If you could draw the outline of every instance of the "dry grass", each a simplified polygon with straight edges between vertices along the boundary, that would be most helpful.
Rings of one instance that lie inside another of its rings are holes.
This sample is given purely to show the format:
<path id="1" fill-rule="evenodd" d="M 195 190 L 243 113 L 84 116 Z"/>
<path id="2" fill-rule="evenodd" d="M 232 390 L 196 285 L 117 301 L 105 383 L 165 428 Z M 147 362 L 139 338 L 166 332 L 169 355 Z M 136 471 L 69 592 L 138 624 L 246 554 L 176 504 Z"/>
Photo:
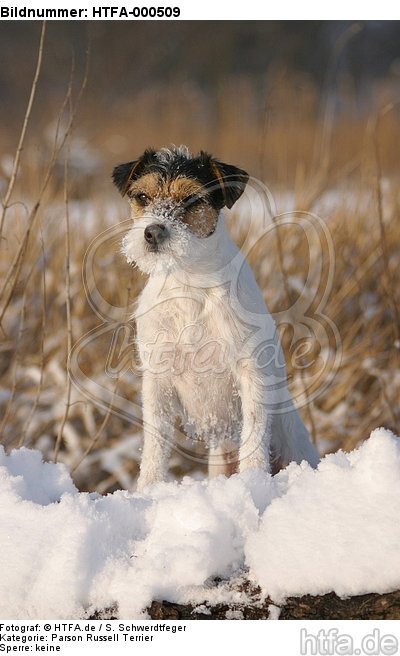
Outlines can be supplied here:
<path id="1" fill-rule="evenodd" d="M 11 163 L 2 157 L 3 236 L 0 245 L 1 386 L 0 395 L 2 443 L 6 449 L 24 445 L 41 449 L 47 459 L 56 457 L 72 467 L 78 487 L 103 492 L 132 485 L 140 457 L 140 427 L 127 419 L 141 386 L 135 366 L 121 370 L 121 362 L 129 363 L 132 333 L 122 327 L 111 354 L 111 337 L 118 322 L 124 327 L 129 307 L 143 283 L 118 254 L 122 233 L 109 228 L 126 218 L 126 209 L 110 186 L 109 170 L 113 164 L 139 153 L 145 145 L 187 142 L 193 149 L 208 148 L 226 160 L 238 163 L 269 184 L 277 201 L 270 220 L 276 228 L 258 239 L 248 257 L 271 311 L 277 315 L 286 357 L 291 388 L 296 396 L 309 399 L 300 409 L 322 452 L 353 448 L 380 424 L 400 432 L 399 310 L 400 232 L 398 183 L 396 179 L 400 125 L 398 108 L 387 106 L 387 92 L 382 91 L 381 111 L 362 119 L 349 114 L 330 120 L 328 132 L 319 97 L 310 84 L 278 75 L 270 84 L 267 111 L 259 112 L 251 85 L 245 78 L 223 83 L 214 119 L 204 120 L 207 99 L 189 94 L 177 102 L 177 89 L 150 90 L 131 105 L 121 106 L 112 118 L 83 97 L 80 106 L 70 84 L 61 108 L 41 116 L 42 134 L 29 123 L 29 110 L 21 133 L 15 135 L 16 156 Z M 82 266 L 93 238 L 108 229 L 94 252 L 92 282 L 104 304 L 113 306 L 113 322 L 108 332 L 97 333 L 79 353 L 79 367 L 93 384 L 82 394 L 67 377 L 67 359 L 71 346 L 102 323 L 89 302 L 82 281 Z M 307 316 L 319 321 L 300 341 L 306 348 L 298 355 L 299 340 L 292 328 L 308 322 L 291 307 L 303 292 L 309 295 Z M 249 232 L 244 205 L 226 218 L 234 238 L 242 244 Z M 319 214 L 335 252 L 332 259 L 322 228 L 307 240 L 300 228 L 310 214 Z M 192 463 L 175 454 L 171 470 L 180 474 L 195 469 Z M 318 375 L 322 360 L 340 355 L 337 365 Z M 282 225 L 281 212 L 290 205 L 292 223 Z M 164 110 L 161 117 L 154 110 L 154 100 L 161 97 Z M 49 126 L 58 126 L 56 141 L 47 137 Z M 328 285 L 329 291 L 321 309 L 317 307 Z M 347 88 L 343 93 L 348 105 L 352 102 Z M 98 385 L 106 390 L 99 401 Z M 110 410 L 118 398 L 118 413 Z M 328 264 L 335 265 L 331 281 Z"/>

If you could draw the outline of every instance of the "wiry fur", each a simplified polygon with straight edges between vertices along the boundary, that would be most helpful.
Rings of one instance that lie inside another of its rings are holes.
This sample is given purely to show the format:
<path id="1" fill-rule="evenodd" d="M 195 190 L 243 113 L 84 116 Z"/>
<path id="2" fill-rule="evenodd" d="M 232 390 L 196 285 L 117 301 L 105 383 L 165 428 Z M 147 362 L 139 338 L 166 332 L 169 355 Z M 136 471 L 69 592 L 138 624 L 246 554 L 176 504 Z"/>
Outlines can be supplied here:
<path id="1" fill-rule="evenodd" d="M 141 210 L 133 204 L 134 225 L 123 240 L 123 250 L 129 262 L 133 262 L 150 277 L 139 299 L 135 316 L 137 324 L 137 341 L 143 368 L 143 403 L 144 445 L 138 489 L 164 478 L 176 417 L 180 417 L 183 428 L 188 435 L 205 440 L 210 448 L 210 473 L 231 472 L 238 454 L 239 469 L 260 468 L 268 472 L 274 463 L 283 466 L 293 460 L 299 462 L 304 459 L 314 466 L 318 463 L 318 456 L 309 439 L 308 433 L 292 403 L 286 384 L 285 366 L 274 322 L 265 305 L 250 268 L 228 236 L 219 207 L 216 227 L 207 237 L 201 238 L 185 221 L 185 205 L 156 195 Z M 202 181 L 205 195 L 210 191 L 204 203 L 229 203 L 240 196 L 248 179 L 245 172 L 214 160 L 206 153 L 192 159 L 187 148 L 144 153 L 144 163 L 138 160 L 124 169 L 130 181 L 123 180 L 120 166 L 114 178 L 121 191 L 128 189 L 133 177 L 137 179 L 151 170 L 170 179 L 179 175 Z M 155 251 L 149 250 L 144 238 L 144 228 L 157 222 L 167 227 L 169 238 Z M 208 179 L 202 165 L 207 168 Z"/>

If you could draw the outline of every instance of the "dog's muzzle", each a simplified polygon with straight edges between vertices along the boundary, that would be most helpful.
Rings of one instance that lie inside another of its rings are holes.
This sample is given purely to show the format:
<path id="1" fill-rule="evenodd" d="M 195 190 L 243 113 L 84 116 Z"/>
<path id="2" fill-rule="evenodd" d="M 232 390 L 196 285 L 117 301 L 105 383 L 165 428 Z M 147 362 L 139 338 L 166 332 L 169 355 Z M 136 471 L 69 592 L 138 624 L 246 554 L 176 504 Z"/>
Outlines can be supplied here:
<path id="1" fill-rule="evenodd" d="M 159 246 L 168 238 L 169 234 L 168 230 L 166 226 L 162 224 L 158 224 L 154 223 L 147 226 L 144 231 L 144 237 L 146 242 L 152 247 L 156 249 Z"/>

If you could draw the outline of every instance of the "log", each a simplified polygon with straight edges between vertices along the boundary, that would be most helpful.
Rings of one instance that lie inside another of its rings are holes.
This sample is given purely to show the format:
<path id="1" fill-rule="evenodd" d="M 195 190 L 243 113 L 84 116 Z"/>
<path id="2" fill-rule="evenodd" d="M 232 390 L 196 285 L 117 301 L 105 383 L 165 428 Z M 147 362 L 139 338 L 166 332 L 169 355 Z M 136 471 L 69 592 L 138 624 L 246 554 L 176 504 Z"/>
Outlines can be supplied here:
<path id="1" fill-rule="evenodd" d="M 306 595 L 299 597 L 289 597 L 281 607 L 277 607 L 270 599 L 262 596 L 259 588 L 253 586 L 248 581 L 243 584 L 243 595 L 245 599 L 244 603 L 221 604 L 212 605 L 206 600 L 201 604 L 179 604 L 165 600 L 161 601 L 155 600 L 146 610 L 150 618 L 156 620 L 207 620 L 238 619 L 265 620 L 270 618 L 270 607 L 273 606 L 275 616 L 279 613 L 279 620 L 303 619 L 307 620 L 396 620 L 400 619 L 400 590 L 384 594 L 372 593 L 345 598 L 341 598 L 333 592 L 323 595 Z M 95 613 L 88 619 L 118 619 L 118 610 L 115 606 Z"/>
<path id="2" fill-rule="evenodd" d="M 400 590 L 385 594 L 371 593 L 342 599 L 332 592 L 328 594 L 316 596 L 308 595 L 300 597 L 289 597 L 280 609 L 279 620 L 297 619 L 344 620 L 369 620 L 400 619 Z M 243 605 L 238 604 L 232 605 L 219 604 L 214 606 L 204 605 L 208 612 L 197 611 L 198 606 L 176 604 L 166 601 L 153 601 L 151 605 L 147 610 L 150 618 L 159 620 L 202 619 L 212 620 L 223 619 L 269 619 L 269 607 L 272 603 L 270 599 L 266 599 L 262 605 L 254 605 L 247 603 Z"/>

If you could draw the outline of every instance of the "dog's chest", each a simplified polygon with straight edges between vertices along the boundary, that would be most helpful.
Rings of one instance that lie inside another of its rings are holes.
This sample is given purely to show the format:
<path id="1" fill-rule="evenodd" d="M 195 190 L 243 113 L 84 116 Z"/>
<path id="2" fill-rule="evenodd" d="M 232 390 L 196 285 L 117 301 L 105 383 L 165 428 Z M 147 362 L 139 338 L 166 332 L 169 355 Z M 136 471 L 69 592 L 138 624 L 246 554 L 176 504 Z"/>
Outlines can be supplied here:
<path id="1" fill-rule="evenodd" d="M 154 365 L 168 360 L 171 364 L 170 374 L 190 376 L 194 378 L 206 375 L 219 375 L 224 372 L 234 356 L 235 345 L 234 340 L 235 322 L 227 303 L 224 291 L 220 289 L 214 290 L 191 290 L 186 288 L 183 290 L 161 295 L 152 306 L 141 312 L 137 322 L 139 347 L 143 365 L 150 364 L 150 360 Z"/>
<path id="2" fill-rule="evenodd" d="M 138 333 L 138 342 L 143 368 L 158 378 L 161 384 L 172 385 L 177 392 L 181 405 L 185 430 L 190 433 L 213 434 L 213 428 L 218 427 L 219 433 L 232 434 L 239 430 L 240 416 L 240 401 L 233 372 L 235 360 L 235 322 L 222 289 L 204 291 L 200 290 L 190 291 L 180 294 L 169 295 L 140 316 L 137 321 Z"/>

